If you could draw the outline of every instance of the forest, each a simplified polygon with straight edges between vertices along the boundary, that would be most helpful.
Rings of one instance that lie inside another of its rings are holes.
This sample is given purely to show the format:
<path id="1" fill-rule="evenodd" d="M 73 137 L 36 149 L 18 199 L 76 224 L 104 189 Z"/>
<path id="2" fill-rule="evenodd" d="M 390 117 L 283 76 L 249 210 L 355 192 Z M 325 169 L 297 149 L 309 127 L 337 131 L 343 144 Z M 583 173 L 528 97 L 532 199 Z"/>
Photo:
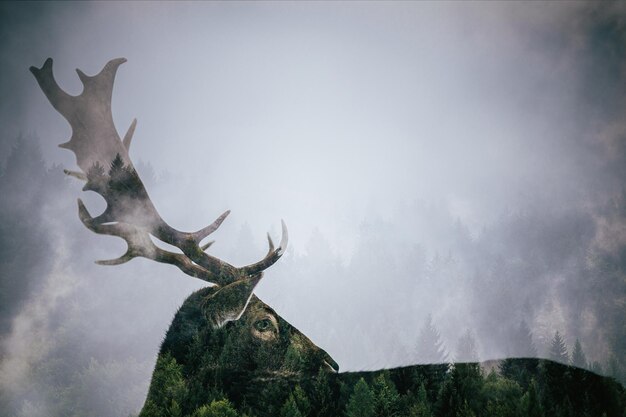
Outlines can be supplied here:
<path id="1" fill-rule="evenodd" d="M 223 369 L 219 377 L 212 376 L 214 382 L 222 385 L 195 386 L 184 381 L 185 368 L 170 356 L 162 356 L 157 364 L 149 400 L 141 415 L 146 417 L 169 416 L 217 417 L 256 416 L 303 417 L 307 416 L 324 417 L 336 416 L 357 417 L 436 417 L 466 417 L 484 415 L 493 417 L 588 416 L 623 416 L 626 398 L 623 386 L 610 378 L 604 378 L 583 369 L 565 366 L 548 360 L 530 359 L 507 359 L 488 372 L 476 363 L 464 363 L 414 366 L 375 372 L 359 372 L 339 374 L 329 374 L 322 371 L 312 378 L 249 381 L 242 391 L 236 392 L 228 388 L 240 381 Z"/>
<path id="2" fill-rule="evenodd" d="M 316 316 L 300 320 L 297 325 L 313 340 L 326 348 L 347 372 L 337 375 L 319 375 L 304 381 L 284 381 L 285 386 L 266 384 L 268 403 L 260 407 L 269 414 L 254 413 L 237 397 L 221 391 L 208 392 L 198 410 L 181 408 L 196 388 L 178 383 L 180 389 L 163 394 L 170 415 L 287 415 L 291 416 L 446 415 L 623 415 L 623 388 L 611 380 L 626 381 L 625 277 L 626 245 L 598 246 L 596 237 L 602 224 L 610 230 L 626 220 L 626 194 L 621 193 L 592 214 L 576 206 L 548 212 L 526 208 L 507 214 L 475 236 L 457 219 L 434 206 L 418 202 L 398 209 L 403 225 L 395 225 L 379 219 L 364 219 L 359 245 L 349 262 L 342 262 L 319 234 L 306 245 L 306 250 L 287 257 L 273 277 L 285 294 L 295 294 L 271 305 L 287 318 L 296 310 L 316 311 Z M 179 278 L 174 270 L 159 271 L 139 262 L 119 271 L 92 265 L 100 254 L 117 250 L 109 241 L 97 249 L 83 243 L 87 232 L 77 219 L 74 203 L 79 187 L 56 166 L 47 166 L 34 134 L 17 138 L 0 171 L 0 294 L 1 376 L 0 408 L 2 416 L 107 416 L 136 415 L 143 405 L 154 366 L 157 349 L 178 302 L 199 287 Z M 429 213 L 430 229 L 394 252 L 398 227 L 412 227 L 412 214 L 418 219 Z M 184 364 L 168 356 L 159 357 L 154 378 L 162 378 L 168 387 L 185 373 Z M 232 242 L 232 258 L 258 252 L 245 224 Z M 149 190 L 165 187 L 170 179 L 142 163 L 136 165 Z M 546 321 L 545 308 L 559 304 L 566 322 Z M 344 303 L 345 292 L 358 280 L 358 299 Z M 328 308 L 315 310 L 315 301 L 322 292 L 329 298 Z M 387 308 L 387 316 L 367 314 L 380 304 Z M 487 360 L 508 357 L 548 358 L 494 362 Z M 424 236 L 438 236 L 438 245 L 429 245 Z M 386 372 L 361 372 L 357 369 L 390 369 Z M 371 276 L 386 276 L 386 281 L 362 278 Z M 385 302 L 374 296 L 381 293 L 388 294 Z M 416 365 L 439 362 L 443 364 L 432 367 Z M 390 282 L 399 290 L 389 292 Z M 372 260 L 371 253 L 383 254 Z"/>

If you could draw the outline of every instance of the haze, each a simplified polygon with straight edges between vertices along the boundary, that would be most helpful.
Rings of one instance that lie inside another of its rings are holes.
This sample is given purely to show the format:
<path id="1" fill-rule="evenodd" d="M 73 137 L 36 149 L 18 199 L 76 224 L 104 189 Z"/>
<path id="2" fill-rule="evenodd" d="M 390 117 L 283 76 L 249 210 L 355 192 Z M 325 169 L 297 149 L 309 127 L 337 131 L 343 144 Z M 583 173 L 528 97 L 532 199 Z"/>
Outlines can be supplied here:
<path id="1" fill-rule="evenodd" d="M 286 256 L 267 273 L 256 294 L 333 356 L 343 371 L 405 365 L 427 361 L 416 353 L 420 329 L 430 314 L 452 358 L 458 338 L 468 329 L 476 336 L 481 360 L 511 355 L 509 331 L 524 320 L 531 329 L 539 356 L 545 357 L 554 331 L 564 333 L 570 349 L 579 338 L 590 361 L 605 363 L 626 353 L 622 314 L 608 315 L 605 305 L 617 306 L 626 292 L 620 280 L 592 282 L 594 252 L 620 254 L 626 242 L 624 218 L 606 212 L 612 201 L 623 208 L 624 149 L 626 9 L 619 3 L 425 3 L 327 2 L 143 3 L 11 3 L 0 5 L 0 93 L 0 162 L 5 173 L 17 136 L 37 137 L 46 166 L 75 167 L 72 153 L 56 147 L 71 135 L 68 123 L 49 105 L 27 68 L 53 57 L 56 81 L 71 94 L 81 93 L 75 67 L 95 75 L 110 58 L 128 58 L 117 74 L 113 98 L 114 119 L 121 136 L 135 118 L 139 119 L 130 152 L 157 208 L 169 224 L 183 230 L 199 230 L 228 208 L 233 212 L 217 233 L 211 253 L 239 266 L 263 257 L 267 230 L 278 240 L 282 217 L 290 230 L 290 247 Z M 60 327 L 69 334 L 80 328 L 80 342 L 63 344 L 63 352 L 80 351 L 99 360 L 126 361 L 130 351 L 140 366 L 115 378 L 136 388 L 128 402 L 130 412 L 141 406 L 159 344 L 177 307 L 201 283 L 172 268 L 141 259 L 116 268 L 98 267 L 92 260 L 117 257 L 124 249 L 122 242 L 83 231 L 75 212 L 75 197 L 85 197 L 76 181 L 66 191 L 50 194 L 47 211 L 64 215 L 45 216 L 41 232 L 56 239 L 55 249 L 40 256 L 55 267 L 21 278 L 34 284 L 7 312 L 2 355 L 7 396 L 46 409 L 47 398 L 28 391 L 33 366 L 55 350 Z M 101 199 L 87 198 L 93 214 L 104 208 Z M 28 178 L 11 184 L 15 190 L 29 187 Z M 19 191 L 9 205 L 19 206 Z M 5 271 L 2 280 L 19 279 Z"/>

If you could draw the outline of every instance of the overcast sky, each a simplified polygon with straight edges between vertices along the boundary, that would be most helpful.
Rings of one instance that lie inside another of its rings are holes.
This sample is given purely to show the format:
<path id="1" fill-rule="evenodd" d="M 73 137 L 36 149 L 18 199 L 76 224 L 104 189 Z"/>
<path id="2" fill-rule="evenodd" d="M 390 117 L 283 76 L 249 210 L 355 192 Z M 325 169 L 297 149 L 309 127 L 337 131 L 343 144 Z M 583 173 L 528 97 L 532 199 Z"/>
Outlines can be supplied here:
<path id="1" fill-rule="evenodd" d="M 53 57 L 55 78 L 66 91 L 78 95 L 82 89 L 75 68 L 93 76 L 111 58 L 124 57 L 129 61 L 119 68 L 113 95 L 113 117 L 121 137 L 135 117 L 139 120 L 130 154 L 140 171 L 149 163 L 157 174 L 159 186 L 148 191 L 165 220 L 177 229 L 198 230 L 229 208 L 233 213 L 216 234 L 212 253 L 236 264 L 251 262 L 263 255 L 267 230 L 278 238 L 281 217 L 289 227 L 291 266 L 287 270 L 297 275 L 308 267 L 297 263 L 297 255 L 310 255 L 319 240 L 343 265 L 350 265 L 367 236 L 366 222 L 398 252 L 408 253 L 419 243 L 428 257 L 451 250 L 449 238 L 437 232 L 438 216 L 444 214 L 465 224 L 474 239 L 509 212 L 535 211 L 550 216 L 570 207 L 590 213 L 621 190 L 625 173 L 625 9 L 623 3 L 523 2 L 191 2 L 187 3 L 61 2 L 57 3 L 0 3 L 0 164 L 19 132 L 37 134 L 47 163 L 73 168 L 73 155 L 56 146 L 70 137 L 69 125 L 50 105 L 27 68 Z M 307 293 L 293 287 L 290 294 L 269 271 L 258 292 L 324 347 L 350 361 L 339 337 L 334 339 L 311 323 L 327 305 L 303 300 Z M 452 322 L 465 312 L 452 303 L 433 313 L 444 333 L 453 334 L 461 329 Z M 552 331 L 551 323 L 568 323 L 568 316 L 555 318 L 560 306 L 537 304 L 536 324 Z M 337 291 L 352 303 L 350 288 L 321 280 L 327 291 Z M 250 236 L 252 250 L 238 253 L 236 245 L 241 236 Z M 428 207 L 433 217 L 414 218 L 416 207 Z M 366 282 L 380 280 L 380 276 L 361 271 L 359 277 Z M 103 203 L 90 198 L 93 214 Z M 303 302 L 318 312 L 297 310 Z M 351 362 L 352 370 L 372 364 Z M 505 354 L 499 345 L 486 352 Z M 177 303 L 173 302 L 165 316 L 171 317 Z M 558 274 L 536 281 L 544 284 Z"/>
<path id="2" fill-rule="evenodd" d="M 0 116 L 3 141 L 11 140 L 21 131 L 37 131 L 47 160 L 72 166 L 72 155 L 55 147 L 71 135 L 67 123 L 52 111 L 27 69 L 53 56 L 57 80 L 70 92 L 78 95 L 81 87 L 74 68 L 93 75 L 111 58 L 122 56 L 129 60 L 119 70 L 113 98 L 114 121 L 123 135 L 134 116 L 139 120 L 131 154 L 134 159 L 149 162 L 157 172 L 167 171 L 181 180 L 174 190 L 154 190 L 153 197 L 166 219 L 180 228 L 197 228 L 228 208 L 233 211 L 233 225 L 246 220 L 257 236 L 284 218 L 292 232 L 294 247 L 301 247 L 315 225 L 328 235 L 332 247 L 349 257 L 356 225 L 366 213 L 389 217 L 398 203 L 416 200 L 442 202 L 476 230 L 508 207 L 515 207 L 530 195 L 563 201 L 579 198 L 589 181 L 590 162 L 582 160 L 581 131 L 589 130 L 589 117 L 580 103 L 588 57 L 579 54 L 585 35 L 584 4 L 332 3 L 215 3 L 72 3 L 3 6 L 2 89 L 3 100 Z"/>

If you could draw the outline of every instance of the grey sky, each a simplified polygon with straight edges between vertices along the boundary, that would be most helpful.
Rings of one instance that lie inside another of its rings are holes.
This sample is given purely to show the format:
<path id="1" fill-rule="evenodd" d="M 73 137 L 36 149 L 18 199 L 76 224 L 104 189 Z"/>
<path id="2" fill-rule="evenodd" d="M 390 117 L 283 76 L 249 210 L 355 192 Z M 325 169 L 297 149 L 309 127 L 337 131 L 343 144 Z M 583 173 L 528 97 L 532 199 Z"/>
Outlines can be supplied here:
<path id="1" fill-rule="evenodd" d="M 69 93 L 78 94 L 81 88 L 75 67 L 94 75 L 111 58 L 125 57 L 129 60 L 119 69 L 113 95 L 113 118 L 122 136 L 135 116 L 138 120 L 130 157 L 151 165 L 160 178 L 158 187 L 147 189 L 165 220 L 178 229 L 197 230 L 229 208 L 233 213 L 216 234 L 212 253 L 236 264 L 251 262 L 263 255 L 267 230 L 278 239 L 282 217 L 290 230 L 290 248 L 283 262 L 268 272 L 257 293 L 336 358 L 344 370 L 411 363 L 413 356 L 384 357 L 395 339 L 413 344 L 423 319 L 430 312 L 451 347 L 455 336 L 471 326 L 481 337 L 490 334 L 494 322 L 471 318 L 483 295 L 471 294 L 471 277 L 479 274 L 471 256 L 535 245 L 534 236 L 525 236 L 523 224 L 487 248 L 464 252 L 449 226 L 457 217 L 476 240 L 510 213 L 536 213 L 560 233 L 585 229 L 567 210 L 578 210 L 599 222 L 587 232 L 596 247 L 625 243 L 626 236 L 611 222 L 603 235 L 598 207 L 620 193 L 625 173 L 626 102 L 625 9 L 623 3 L 361 2 L 283 2 L 95 3 L 62 2 L 56 3 L 3 3 L 0 7 L 0 164 L 19 132 L 37 132 L 46 161 L 73 167 L 72 154 L 55 146 L 70 137 L 69 125 L 50 106 L 27 68 L 53 57 L 55 78 Z M 590 339 L 582 344 L 602 361 L 608 341 L 592 344 L 597 315 L 574 318 L 568 315 L 578 301 L 571 299 L 561 284 L 581 272 L 559 257 L 562 242 L 555 238 L 548 252 L 563 264 L 530 280 L 514 306 L 531 305 L 507 313 L 506 325 L 518 325 L 519 317 L 528 320 L 541 348 L 555 329 L 577 328 Z M 381 268 L 390 257 L 431 259 L 457 250 L 466 254 L 456 272 L 436 284 L 428 281 L 428 272 L 415 295 L 408 290 L 420 274 L 399 261 L 396 270 Z M 164 310 L 150 348 L 155 353 L 160 332 L 193 285 L 191 277 Z M 370 320 L 338 314 L 335 303 L 374 305 L 382 318 Z M 84 244 L 104 258 L 117 256 L 123 248 L 121 242 L 98 245 L 104 237 L 88 236 Z M 495 328 L 492 345 L 480 346 L 482 358 L 504 356 L 507 349 Z M 103 274 L 153 273 L 160 266 L 137 265 L 97 272 Z M 381 348 L 367 357 L 352 352 L 365 338 Z M 511 307 L 495 288 L 485 299 L 494 309 Z M 164 300 L 175 283 L 149 289 Z M 90 198 L 94 215 L 103 203 Z M 329 331 L 322 324 L 334 321 L 339 324 Z M 170 268 L 160 275 L 182 275 Z M 517 258 L 504 256 L 514 267 Z"/>
<path id="2" fill-rule="evenodd" d="M 166 219 L 184 228 L 195 228 L 228 207 L 233 210 L 233 218 L 248 221 L 257 235 L 284 216 L 294 236 L 306 237 L 315 224 L 331 237 L 331 244 L 348 257 L 355 226 L 346 217 L 360 219 L 367 210 L 388 217 L 397 203 L 418 200 L 447 202 L 459 216 L 477 228 L 530 193 L 555 198 L 576 198 L 586 173 L 580 169 L 577 137 L 584 123 L 578 112 L 580 74 L 574 44 L 561 30 L 575 30 L 566 21 L 581 5 L 350 3 L 215 3 L 138 4 L 74 3 L 35 6 L 31 16 L 26 5 L 3 6 L 16 17 L 5 37 L 2 60 L 11 68 L 5 86 L 16 99 L 16 106 L 4 105 L 3 124 L 7 139 L 28 128 L 41 134 L 45 156 L 52 161 L 71 164 L 70 156 L 54 147 L 70 134 L 68 125 L 49 109 L 26 68 L 53 56 L 57 80 L 71 93 L 81 91 L 74 67 L 95 74 L 109 58 L 124 56 L 130 61 L 120 69 L 114 95 L 114 118 L 123 133 L 134 116 L 139 119 L 132 156 L 150 163 L 159 172 L 166 169 L 183 180 L 164 202 L 158 191 L 152 192 Z"/>

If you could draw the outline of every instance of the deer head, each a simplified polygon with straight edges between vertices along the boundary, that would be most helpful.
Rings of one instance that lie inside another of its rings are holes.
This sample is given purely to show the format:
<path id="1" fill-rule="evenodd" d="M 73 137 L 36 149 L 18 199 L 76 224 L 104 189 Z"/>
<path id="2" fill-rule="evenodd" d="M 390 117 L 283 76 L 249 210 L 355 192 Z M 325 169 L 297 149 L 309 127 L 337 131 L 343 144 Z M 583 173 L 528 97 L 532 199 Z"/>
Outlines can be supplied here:
<path id="1" fill-rule="evenodd" d="M 106 208 L 102 214 L 92 217 L 82 201 L 78 200 L 79 218 L 87 228 L 96 233 L 120 237 L 126 241 L 128 248 L 125 254 L 116 259 L 96 262 L 102 265 L 117 265 L 138 257 L 142 257 L 174 265 L 186 274 L 214 284 L 193 294 L 185 303 L 175 318 L 160 351 L 170 353 L 181 362 L 185 361 L 184 350 L 192 348 L 206 349 L 214 359 L 228 353 L 233 368 L 244 368 L 257 374 L 293 373 L 321 369 L 335 370 L 339 367 L 327 354 L 252 294 L 264 271 L 279 259 L 287 248 L 288 234 L 283 221 L 281 244 L 276 248 L 268 233 L 269 251 L 263 259 L 250 265 L 236 267 L 206 253 L 212 242 L 203 245 L 200 243 L 219 227 L 230 212 L 225 212 L 211 224 L 195 232 L 182 232 L 168 225 L 160 216 L 153 204 L 129 157 L 129 149 L 136 125 L 135 118 L 122 140 L 118 134 L 112 118 L 111 103 L 114 80 L 117 69 L 126 59 L 120 58 L 109 61 L 98 75 L 88 76 L 76 70 L 84 88 L 79 96 L 71 96 L 61 89 L 55 80 L 52 71 L 52 59 L 48 58 L 41 68 L 30 68 L 41 88 L 54 108 L 68 121 L 72 129 L 71 139 L 59 146 L 73 151 L 80 171 L 64 171 L 69 175 L 85 182 L 83 190 L 95 191 L 106 200 Z M 195 315 L 197 319 L 192 330 L 180 325 L 178 318 L 189 314 Z M 167 251 L 154 244 L 149 235 L 180 249 L 181 253 Z"/>

